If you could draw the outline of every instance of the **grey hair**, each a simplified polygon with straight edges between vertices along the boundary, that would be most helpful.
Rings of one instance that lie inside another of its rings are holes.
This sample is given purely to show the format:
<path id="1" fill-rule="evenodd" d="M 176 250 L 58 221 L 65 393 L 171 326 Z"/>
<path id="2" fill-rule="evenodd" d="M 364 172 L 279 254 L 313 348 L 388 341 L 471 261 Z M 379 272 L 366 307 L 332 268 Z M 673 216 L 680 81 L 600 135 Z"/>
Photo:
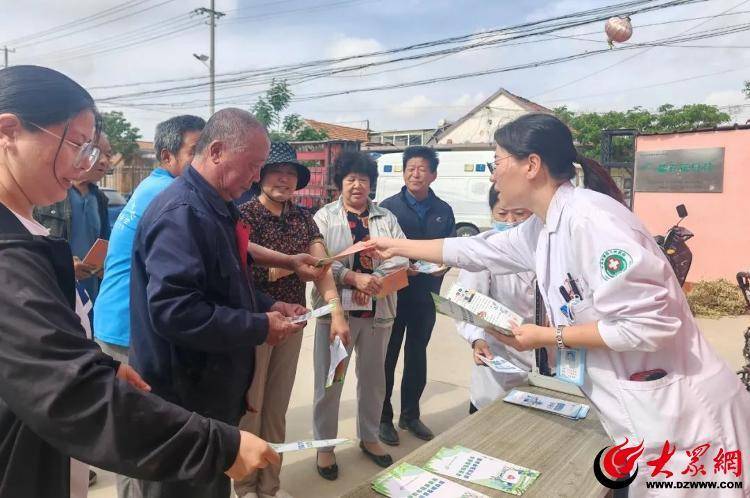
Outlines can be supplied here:
<path id="1" fill-rule="evenodd" d="M 169 119 L 160 123 L 156 127 L 154 141 L 154 149 L 157 160 L 161 162 L 161 152 L 165 149 L 175 156 L 183 144 L 184 133 L 192 131 L 202 131 L 206 124 L 205 120 L 197 116 L 191 115 L 181 115 Z"/>
<path id="2" fill-rule="evenodd" d="M 267 138 L 268 134 L 265 126 L 247 111 L 236 108 L 227 108 L 218 111 L 210 118 L 202 132 L 196 146 L 196 154 L 201 154 L 213 141 L 222 141 L 233 147 L 241 145 L 246 139 L 248 134 L 253 133 L 260 133 Z"/>

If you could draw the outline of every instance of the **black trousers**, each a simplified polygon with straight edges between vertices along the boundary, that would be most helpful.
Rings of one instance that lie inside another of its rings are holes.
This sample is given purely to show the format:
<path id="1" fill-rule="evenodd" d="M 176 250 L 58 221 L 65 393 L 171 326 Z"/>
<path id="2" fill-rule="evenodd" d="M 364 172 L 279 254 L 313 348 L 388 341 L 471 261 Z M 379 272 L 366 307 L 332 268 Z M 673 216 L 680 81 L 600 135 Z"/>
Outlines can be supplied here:
<path id="1" fill-rule="evenodd" d="M 407 420 L 419 419 L 420 415 L 419 403 L 426 384 L 426 372 L 427 364 L 426 351 L 436 319 L 436 313 L 433 304 L 428 302 L 424 303 L 398 299 L 397 314 L 394 322 L 385 360 L 386 394 L 381 415 L 381 422 L 392 422 L 394 414 L 391 399 L 394 384 L 395 370 L 401 347 L 404 342 L 404 370 L 401 383 L 401 418 Z"/>

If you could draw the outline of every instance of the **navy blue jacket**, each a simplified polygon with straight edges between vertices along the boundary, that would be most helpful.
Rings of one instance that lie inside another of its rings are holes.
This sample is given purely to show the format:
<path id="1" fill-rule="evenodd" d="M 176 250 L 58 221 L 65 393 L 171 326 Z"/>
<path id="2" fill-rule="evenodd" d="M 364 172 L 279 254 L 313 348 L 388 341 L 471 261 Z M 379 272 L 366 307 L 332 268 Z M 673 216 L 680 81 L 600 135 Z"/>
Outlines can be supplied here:
<path id="1" fill-rule="evenodd" d="M 394 213 L 404 233 L 408 239 L 424 240 L 445 238 L 455 236 L 455 221 L 452 209 L 447 203 L 437 197 L 430 188 L 428 198 L 429 208 L 425 217 L 421 219 L 408 201 L 405 185 L 400 192 L 382 201 L 379 205 Z M 424 303 L 432 303 L 431 292 L 439 294 L 443 278 L 424 274 L 419 274 L 413 277 L 409 277 L 409 286 L 398 292 L 399 302 L 406 301 Z"/>
<path id="2" fill-rule="evenodd" d="M 225 202 L 197 171 L 190 167 L 152 202 L 141 219 L 135 236 L 131 280 L 131 344 L 130 359 L 133 366 L 152 387 L 153 392 L 192 411 L 235 425 L 245 411 L 244 397 L 254 373 L 254 346 L 264 343 L 268 330 L 267 312 L 274 301 L 270 296 L 255 292 L 240 265 L 235 229 L 239 214 L 233 204 Z"/>

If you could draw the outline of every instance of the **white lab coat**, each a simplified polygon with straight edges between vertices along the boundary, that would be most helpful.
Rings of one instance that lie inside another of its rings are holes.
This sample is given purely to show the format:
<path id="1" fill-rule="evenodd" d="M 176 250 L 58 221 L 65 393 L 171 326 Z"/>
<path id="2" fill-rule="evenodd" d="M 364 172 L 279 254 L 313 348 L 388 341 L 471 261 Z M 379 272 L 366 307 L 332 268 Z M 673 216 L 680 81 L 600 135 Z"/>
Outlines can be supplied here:
<path id="1" fill-rule="evenodd" d="M 535 275 L 531 272 L 506 275 L 493 275 L 487 270 L 476 272 L 461 270 L 457 282 L 499 301 L 523 317 L 524 323 L 534 323 L 535 315 Z M 470 393 L 472 403 L 480 409 L 490 404 L 517 386 L 527 384 L 529 376 L 525 373 L 498 373 L 486 366 L 473 365 Z M 527 372 L 531 370 L 534 359 L 533 351 L 522 352 L 507 347 L 481 328 L 461 321 L 456 321 L 457 332 L 471 345 L 475 341 L 481 339 L 487 341 L 493 355 L 502 357 Z M 478 235 L 485 238 L 497 232 L 491 230 Z"/>
<path id="2" fill-rule="evenodd" d="M 535 272 L 552 324 L 569 324 L 560 307 L 565 303 L 559 291 L 570 272 L 580 288 L 583 300 L 574 310 L 576 324 L 596 322 L 602 338 L 609 348 L 588 349 L 585 380 L 582 390 L 599 413 L 604 428 L 615 442 L 644 440 L 645 451 L 639 459 L 639 476 L 630 487 L 630 496 L 747 496 L 742 490 L 646 490 L 645 481 L 664 480 L 650 477 L 653 468 L 645 463 L 659 457 L 666 439 L 677 448 L 666 468 L 674 473 L 670 480 L 714 480 L 743 481 L 746 494 L 750 488 L 750 396 L 737 377 L 707 342 L 700 331 L 670 265 L 640 220 L 623 206 L 605 195 L 564 184 L 557 191 L 548 209 L 545 223 L 534 216 L 517 228 L 489 236 L 445 240 L 443 257 L 446 264 L 474 271 L 487 269 L 493 273 Z M 741 477 L 714 474 L 714 459 L 719 449 L 743 451 L 744 469 Z M 707 454 L 700 459 L 708 474 L 701 478 L 690 478 L 681 474 L 691 461 L 686 452 L 705 443 L 711 444 Z M 630 374 L 658 368 L 665 369 L 667 377 L 647 382 L 629 381 Z M 614 253 L 627 269 L 619 273 L 617 263 L 612 266 Z"/>

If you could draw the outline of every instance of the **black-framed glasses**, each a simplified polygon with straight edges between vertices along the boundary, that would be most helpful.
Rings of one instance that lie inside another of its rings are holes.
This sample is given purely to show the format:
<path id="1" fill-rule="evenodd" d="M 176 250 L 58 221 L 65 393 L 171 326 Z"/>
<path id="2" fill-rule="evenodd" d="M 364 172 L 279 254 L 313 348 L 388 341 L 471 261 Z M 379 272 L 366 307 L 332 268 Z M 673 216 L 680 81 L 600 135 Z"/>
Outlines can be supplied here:
<path id="1" fill-rule="evenodd" d="M 33 126 L 39 130 L 48 134 L 54 137 L 77 150 L 78 152 L 74 161 L 74 167 L 84 170 L 86 172 L 90 171 L 97 162 L 100 156 L 101 151 L 91 140 L 81 144 L 76 143 L 64 137 L 67 133 L 69 123 L 66 123 L 62 137 L 53 132 L 33 122 L 28 122 Z"/>

